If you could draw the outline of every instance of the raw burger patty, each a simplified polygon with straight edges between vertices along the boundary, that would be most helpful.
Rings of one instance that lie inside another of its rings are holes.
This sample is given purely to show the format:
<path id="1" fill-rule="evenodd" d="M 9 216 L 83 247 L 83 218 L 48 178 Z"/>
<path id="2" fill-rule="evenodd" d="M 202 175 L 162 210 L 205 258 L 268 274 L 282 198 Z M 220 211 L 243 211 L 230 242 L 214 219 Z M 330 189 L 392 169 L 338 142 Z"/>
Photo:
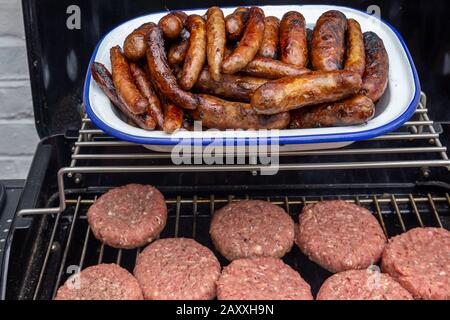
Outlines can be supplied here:
<path id="1" fill-rule="evenodd" d="M 382 256 L 382 270 L 388 273 L 410 292 L 411 292 L 416 299 L 437 300 L 446 300 L 450 299 L 450 231 L 440 228 L 416 228 L 398 236 L 391 238 Z"/>
<path id="2" fill-rule="evenodd" d="M 305 207 L 299 217 L 299 228 L 297 238 L 297 243 L 303 253 L 316 263 L 333 273 L 356 269 L 364 269 L 377 262 L 380 258 L 387 240 L 377 220 L 367 209 L 341 201 L 326 201 Z"/>
<path id="3" fill-rule="evenodd" d="M 102 264 L 87 268 L 77 275 L 70 278 L 65 283 L 58 291 L 55 300 L 143 300 L 143 295 L 140 287 L 136 279 L 126 270 L 115 264 Z"/>
<path id="4" fill-rule="evenodd" d="M 221 267 L 217 259 L 210 250 L 191 239 L 179 238 L 175 239 L 164 239 L 156 241 L 147 247 L 138 257 L 134 273 L 143 290 L 145 299 L 150 300 L 203 300 L 214 299 L 216 296 L 216 282 L 220 275 Z"/>
<path id="5" fill-rule="evenodd" d="M 116 248 L 131 249 L 143 246 L 149 243 L 159 235 L 165 226 L 167 218 L 167 209 L 163 195 L 155 187 L 133 184 L 111 190 L 100 197 L 89 209 L 87 215 L 89 224 L 96 238 L 102 242 L 112 247 Z"/>
<path id="6" fill-rule="evenodd" d="M 281 208 L 268 202 L 251 200 L 247 200 L 230 204 L 217 211 L 214 215 L 211 223 L 210 232 L 213 243 L 219 252 L 230 261 L 235 259 L 257 257 L 271 257 L 280 258 L 290 251 L 294 242 L 294 223 L 291 217 Z"/>
<path id="7" fill-rule="evenodd" d="M 318 293 L 317 300 L 413 300 L 412 295 L 398 283 L 388 275 L 368 269 L 366 270 L 351 270 L 336 274 L 327 279 Z"/>
<path id="8" fill-rule="evenodd" d="M 279 259 L 273 258 L 253 258 L 251 259 L 239 259 L 232 262 L 229 266 L 225 267 L 217 284 L 218 296 L 218 300 L 313 300 L 310 287 L 296 271 Z"/>

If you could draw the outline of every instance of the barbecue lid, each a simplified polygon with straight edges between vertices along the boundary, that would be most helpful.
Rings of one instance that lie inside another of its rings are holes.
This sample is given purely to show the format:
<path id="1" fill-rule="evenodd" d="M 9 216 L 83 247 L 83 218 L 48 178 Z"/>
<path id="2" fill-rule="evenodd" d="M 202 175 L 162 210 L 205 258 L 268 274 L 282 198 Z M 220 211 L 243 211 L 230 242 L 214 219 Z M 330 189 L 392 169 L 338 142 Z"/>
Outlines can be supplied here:
<path id="1" fill-rule="evenodd" d="M 169 0 L 160 1 L 140 0 L 58 0 L 22 0 L 29 64 L 36 127 L 40 138 L 79 129 L 81 121 L 80 112 L 82 104 L 82 89 L 90 57 L 98 41 L 110 30 L 129 19 L 154 12 L 192 8 L 206 8 L 213 5 L 218 5 L 218 1 L 204 0 L 192 0 L 188 2 Z M 357 2 L 341 0 L 333 4 L 348 6 L 362 10 L 380 11 L 382 17 L 400 31 L 409 47 L 422 80 L 423 88 L 432 102 L 439 119 L 450 119 L 450 109 L 446 108 L 450 101 L 450 90 L 441 87 L 448 86 L 450 73 L 445 72 L 444 61 L 449 49 L 446 40 L 450 28 L 450 24 L 442 22 L 447 20 L 450 6 L 447 1 L 430 1 L 417 3 L 410 1 L 380 1 L 366 0 Z M 220 6 L 251 6 L 253 1 L 221 1 Z M 280 4 L 278 0 L 259 1 L 259 5 Z M 297 0 L 289 0 L 282 3 L 299 5 Z M 324 0 L 308 1 L 308 4 L 321 4 Z"/>

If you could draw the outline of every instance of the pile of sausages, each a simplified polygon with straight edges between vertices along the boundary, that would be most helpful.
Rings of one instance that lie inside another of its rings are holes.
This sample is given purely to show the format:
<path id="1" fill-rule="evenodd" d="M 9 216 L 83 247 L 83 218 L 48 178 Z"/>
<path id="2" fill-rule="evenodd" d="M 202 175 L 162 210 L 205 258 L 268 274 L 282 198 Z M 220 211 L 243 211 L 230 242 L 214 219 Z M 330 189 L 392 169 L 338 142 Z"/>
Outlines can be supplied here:
<path id="1" fill-rule="evenodd" d="M 388 84 L 389 59 L 382 40 L 373 32 L 362 33 L 359 23 L 336 10 L 326 12 L 319 18 L 313 30 L 307 29 L 305 19 L 301 13 L 294 11 L 287 12 L 281 19 L 271 16 L 266 17 L 263 10 L 257 7 L 239 8 L 225 18 L 221 8 L 211 6 L 204 16 L 173 12 L 166 15 L 157 24 L 150 22 L 133 31 L 124 41 L 123 50 L 118 46 L 111 48 L 112 74 L 101 64 L 95 61 L 91 67 L 92 76 L 112 102 L 126 117 L 133 124 L 147 130 L 163 130 L 169 134 L 180 128 L 192 128 L 192 121 L 202 121 L 203 127 L 219 129 L 293 129 L 341 126 L 363 124 L 375 115 L 375 104 L 384 93 Z"/>

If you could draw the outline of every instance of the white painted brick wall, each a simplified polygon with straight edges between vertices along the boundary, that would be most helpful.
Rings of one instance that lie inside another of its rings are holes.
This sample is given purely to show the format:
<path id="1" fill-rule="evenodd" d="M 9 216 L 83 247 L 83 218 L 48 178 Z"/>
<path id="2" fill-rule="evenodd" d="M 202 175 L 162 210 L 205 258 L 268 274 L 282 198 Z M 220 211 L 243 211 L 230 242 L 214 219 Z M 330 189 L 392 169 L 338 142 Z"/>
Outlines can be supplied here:
<path id="1" fill-rule="evenodd" d="M 0 179 L 21 179 L 26 177 L 38 141 L 38 137 L 34 126 L 34 122 L 26 54 L 26 48 L 21 5 L 21 0 L 0 0 Z"/>

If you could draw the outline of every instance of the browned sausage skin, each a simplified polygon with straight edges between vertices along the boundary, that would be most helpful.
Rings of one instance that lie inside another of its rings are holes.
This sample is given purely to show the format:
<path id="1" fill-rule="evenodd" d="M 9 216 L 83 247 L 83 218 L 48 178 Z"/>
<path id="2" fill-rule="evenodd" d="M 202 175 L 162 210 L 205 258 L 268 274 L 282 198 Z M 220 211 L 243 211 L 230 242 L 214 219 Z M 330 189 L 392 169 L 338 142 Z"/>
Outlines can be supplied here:
<path id="1" fill-rule="evenodd" d="M 164 121 L 163 128 L 164 132 L 169 133 L 169 134 L 181 128 L 182 128 L 184 119 L 184 111 L 180 108 L 171 102 L 165 99 L 163 99 L 162 106 L 163 106 L 164 114 Z"/>
<path id="2" fill-rule="evenodd" d="M 199 94 L 200 104 L 198 109 L 190 112 L 191 117 L 197 121 L 202 121 L 202 125 L 209 128 L 215 128 L 220 130 L 231 129 L 282 129 L 288 127 L 290 120 L 290 114 L 287 112 L 278 114 L 271 116 L 258 115 L 249 104 L 238 102 L 231 102 L 209 95 Z"/>
<path id="3" fill-rule="evenodd" d="M 190 34 L 188 50 L 186 54 L 181 77 L 179 83 L 182 89 L 189 90 L 193 87 L 196 82 L 201 71 L 202 70 L 206 60 L 206 27 L 204 19 L 198 15 L 190 15 L 187 20 L 187 28 Z"/>
<path id="4" fill-rule="evenodd" d="M 119 97 L 129 109 L 132 113 L 137 114 L 145 113 L 148 106 L 148 102 L 142 95 L 134 83 L 132 78 L 129 64 L 122 52 L 121 48 L 118 45 L 110 49 L 112 69 L 112 75 L 115 87 L 116 87 Z"/>
<path id="5" fill-rule="evenodd" d="M 180 64 L 184 62 L 185 57 L 189 47 L 189 39 L 190 35 L 188 31 L 184 29 L 183 29 L 182 33 L 181 31 L 180 37 L 176 42 L 172 43 L 169 49 L 168 54 L 168 62 L 170 66 L 175 66 Z"/>
<path id="6" fill-rule="evenodd" d="M 313 32 L 313 36 L 311 44 L 311 57 L 314 70 L 325 71 L 332 71 L 342 69 L 345 52 L 345 36 L 347 25 L 347 20 L 344 14 L 338 11 L 333 10 L 325 13 L 319 18 Z"/>
<path id="7" fill-rule="evenodd" d="M 147 46 L 146 41 L 146 35 L 151 27 L 155 27 L 155 24 L 151 22 L 150 23 L 146 23 L 141 26 L 133 31 L 130 35 L 128 35 L 124 42 L 124 53 L 127 58 L 132 61 L 137 61 L 141 59 L 145 58 Z"/>
<path id="8" fill-rule="evenodd" d="M 278 79 L 289 76 L 298 76 L 312 72 L 309 69 L 288 64 L 282 62 L 277 60 L 266 58 L 255 58 L 244 68 L 241 72 L 251 76 L 258 77 L 268 79 Z"/>
<path id="9" fill-rule="evenodd" d="M 165 38 L 171 40 L 177 39 L 179 36 L 184 27 L 184 23 L 183 21 L 177 14 L 173 13 L 170 13 L 165 16 L 161 18 L 158 24 L 162 31 Z"/>
<path id="10" fill-rule="evenodd" d="M 206 26 L 207 36 L 207 58 L 209 70 L 211 76 L 215 81 L 219 81 L 221 76 L 221 67 L 224 55 L 226 43 L 225 21 L 223 13 L 221 9 L 217 7 L 212 7 L 208 9 L 206 14 L 207 18 Z"/>
<path id="11" fill-rule="evenodd" d="M 265 18 L 265 25 L 264 34 L 261 46 L 258 53 L 259 57 L 275 59 L 278 57 L 279 37 L 280 20 L 278 18 L 271 16 Z"/>
<path id="12" fill-rule="evenodd" d="M 264 34 L 264 13 L 260 8 L 252 7 L 249 12 L 249 19 L 242 39 L 232 53 L 224 60 L 222 65 L 223 73 L 228 74 L 232 74 L 237 72 L 244 68 L 256 55 L 261 45 Z"/>
<path id="13" fill-rule="evenodd" d="M 131 63 L 130 66 L 132 76 L 137 87 L 143 95 L 148 100 L 149 104 L 148 108 L 146 113 L 154 120 L 158 127 L 162 129 L 163 127 L 164 120 L 162 111 L 160 101 L 154 90 L 152 85 L 145 71 L 135 63 Z"/>
<path id="14" fill-rule="evenodd" d="M 178 85 L 176 79 L 168 65 L 164 49 L 164 42 L 162 32 L 159 27 L 155 26 L 154 28 L 151 28 L 147 36 L 147 41 L 148 45 L 147 56 L 148 67 L 151 77 L 156 89 L 165 97 L 176 104 L 176 105 L 185 109 L 195 109 L 198 105 L 198 98 L 190 92 L 183 91 Z"/>
<path id="15" fill-rule="evenodd" d="M 360 25 L 356 20 L 352 19 L 348 19 L 347 40 L 347 51 L 345 64 L 343 69 L 347 70 L 352 71 L 362 76 L 364 72 L 366 63 L 365 60 L 365 50 L 363 36 Z"/>
<path id="16" fill-rule="evenodd" d="M 215 95 L 222 98 L 236 101 L 249 102 L 252 94 L 262 85 L 268 82 L 268 80 L 259 78 L 235 75 L 222 75 L 221 80 L 219 81 L 215 81 L 210 74 L 206 68 L 201 74 L 194 88 L 199 92 Z"/>
<path id="17" fill-rule="evenodd" d="M 253 95 L 251 101 L 252 106 L 259 114 L 274 114 L 291 110 L 306 106 L 337 101 L 355 94 L 361 89 L 362 80 L 360 76 L 352 72 L 346 71 L 334 71 L 330 72 L 315 72 L 297 77 L 287 77 L 267 83 L 259 88 Z"/>
<path id="18" fill-rule="evenodd" d="M 370 120 L 375 115 L 375 107 L 372 101 L 367 97 L 360 95 L 356 95 L 340 102 L 327 103 L 315 106 L 311 106 L 295 110 L 291 112 L 291 121 L 290 128 L 293 129 L 309 128 L 330 127 L 356 125 L 363 124 Z"/>
<path id="19" fill-rule="evenodd" d="M 280 39 L 281 61 L 285 63 L 301 67 L 305 67 L 308 63 L 308 59 L 307 40 L 305 19 L 301 13 L 293 11 L 289 11 L 283 17 L 280 26 Z"/>
<path id="20" fill-rule="evenodd" d="M 227 36 L 228 40 L 232 41 L 236 41 L 240 40 L 244 32 L 247 22 L 249 13 L 249 9 L 240 7 L 235 10 L 232 14 L 228 15 L 225 19 L 225 24 Z"/>
<path id="21" fill-rule="evenodd" d="M 115 107 L 116 107 L 124 114 L 126 118 L 134 124 L 143 129 L 148 130 L 152 130 L 155 129 L 151 127 L 151 123 L 147 123 L 142 115 L 136 115 L 130 112 L 130 110 L 126 107 L 118 96 L 117 91 L 114 85 L 111 74 L 103 64 L 95 62 L 91 66 L 91 73 L 93 78 L 105 94 L 111 101 Z"/>
<path id="22" fill-rule="evenodd" d="M 364 35 L 364 41 L 366 56 L 366 65 L 363 77 L 363 83 L 361 93 L 370 98 L 373 102 L 377 102 L 385 92 L 388 83 L 389 69 L 389 58 L 382 39 L 372 32 L 366 32 Z"/>

